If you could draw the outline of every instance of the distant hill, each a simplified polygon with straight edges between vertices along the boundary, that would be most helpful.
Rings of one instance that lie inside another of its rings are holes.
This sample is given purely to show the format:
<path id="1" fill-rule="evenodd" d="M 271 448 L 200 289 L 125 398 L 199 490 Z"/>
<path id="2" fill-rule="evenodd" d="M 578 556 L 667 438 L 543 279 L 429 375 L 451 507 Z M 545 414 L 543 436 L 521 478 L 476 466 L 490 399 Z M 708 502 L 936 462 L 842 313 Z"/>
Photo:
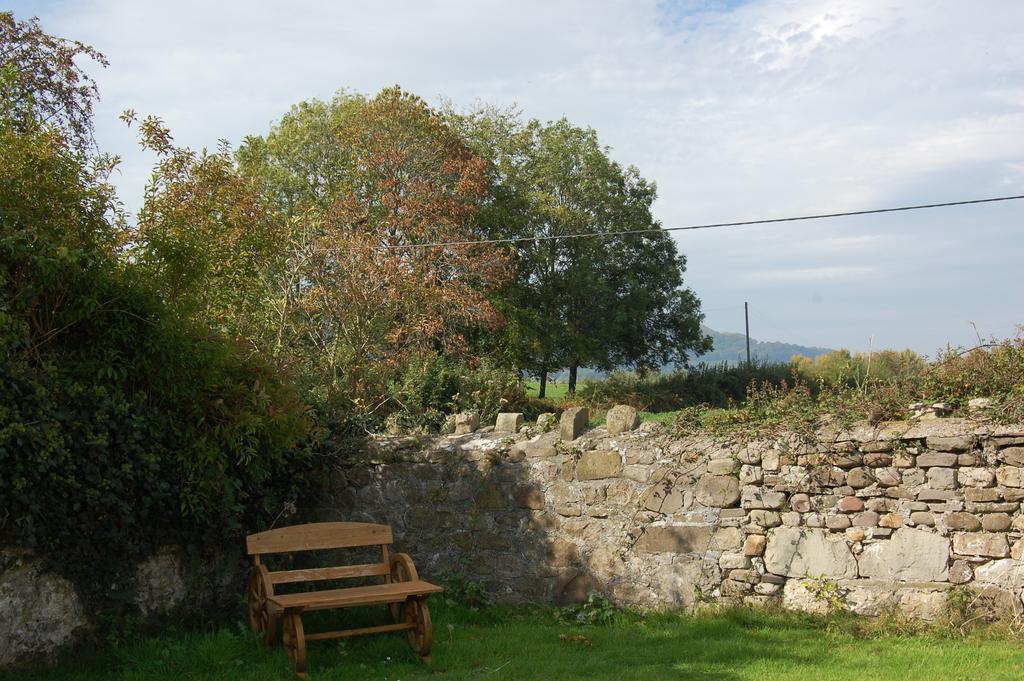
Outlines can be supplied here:
<path id="1" fill-rule="evenodd" d="M 691 357 L 690 364 L 694 366 L 701 363 L 709 364 L 726 363 L 734 364 L 746 361 L 745 334 L 729 332 L 720 332 L 708 327 L 701 327 L 704 332 L 712 337 L 714 346 L 712 351 L 698 357 Z M 788 363 L 792 356 L 798 354 L 813 358 L 831 352 L 832 349 L 771 341 L 761 341 L 751 338 L 751 354 L 754 361 L 770 363 Z M 580 379 L 600 379 L 606 377 L 608 373 L 581 367 L 578 374 Z M 568 371 L 565 370 L 552 374 L 557 380 L 567 380 Z M 662 371 L 671 372 L 676 368 L 670 365 L 662 367 Z"/>
<path id="2" fill-rule="evenodd" d="M 746 357 L 745 340 L 744 333 L 720 332 L 704 326 L 702 330 L 713 338 L 714 348 L 711 352 L 691 360 L 691 364 L 706 363 L 711 364 L 723 362 L 735 363 L 745 361 Z M 831 349 L 770 341 L 761 341 L 751 338 L 751 357 L 756 361 L 773 363 L 788 362 L 792 356 L 798 354 L 813 358 L 828 353 Z"/>

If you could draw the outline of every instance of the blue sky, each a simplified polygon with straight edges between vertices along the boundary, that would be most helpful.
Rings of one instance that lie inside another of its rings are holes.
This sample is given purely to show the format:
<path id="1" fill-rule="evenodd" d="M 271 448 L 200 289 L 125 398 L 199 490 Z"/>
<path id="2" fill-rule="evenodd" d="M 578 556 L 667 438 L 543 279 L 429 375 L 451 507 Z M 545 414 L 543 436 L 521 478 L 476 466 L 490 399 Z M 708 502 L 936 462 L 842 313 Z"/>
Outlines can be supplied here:
<path id="1" fill-rule="evenodd" d="M 99 143 L 125 158 L 118 182 L 125 204 L 137 208 L 152 159 L 138 151 L 132 134 L 116 118 L 126 107 L 164 117 L 180 142 L 197 148 L 262 132 L 293 103 L 345 87 L 370 93 L 395 82 L 431 101 L 517 103 L 527 116 L 550 120 L 565 115 L 578 124 L 594 126 L 617 160 L 634 164 L 660 187 L 656 213 L 666 226 L 748 219 L 1024 193 L 1024 5 L 1016 0 L 907 2 L 872 0 L 609 2 L 464 2 L 353 3 L 307 0 L 292 2 L 55 0 L 12 5 L 17 16 L 39 15 L 47 30 L 91 43 L 109 56 L 111 67 L 96 74 L 103 98 L 96 112 Z M 980 335 L 1009 336 L 1023 322 L 1024 280 L 1019 274 L 1024 234 L 1024 202 L 747 229 L 680 233 L 676 238 L 689 259 L 687 281 L 704 301 L 709 326 L 726 331 L 741 331 L 743 300 L 750 300 L 752 334 L 757 338 L 831 347 L 910 347 L 929 354 L 947 344 L 973 344 Z"/>

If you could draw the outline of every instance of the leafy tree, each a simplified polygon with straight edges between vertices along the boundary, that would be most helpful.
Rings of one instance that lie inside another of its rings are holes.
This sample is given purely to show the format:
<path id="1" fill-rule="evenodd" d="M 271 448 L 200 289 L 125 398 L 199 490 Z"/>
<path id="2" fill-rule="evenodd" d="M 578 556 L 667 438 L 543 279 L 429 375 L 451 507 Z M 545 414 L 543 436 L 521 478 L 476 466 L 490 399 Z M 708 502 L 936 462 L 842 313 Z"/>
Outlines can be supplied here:
<path id="1" fill-rule="evenodd" d="M 367 414 L 387 410 L 392 397 L 389 389 L 404 369 L 426 354 L 441 352 L 455 356 L 467 351 L 466 332 L 476 328 L 495 328 L 500 317 L 483 292 L 506 277 L 506 261 L 496 249 L 479 246 L 424 246 L 420 244 L 473 240 L 474 216 L 486 194 L 486 162 L 468 149 L 444 121 L 420 99 L 393 87 L 370 99 L 342 93 L 330 103 L 312 102 L 297 105 L 266 138 L 249 137 L 237 156 L 244 172 L 262 184 L 266 192 L 293 221 L 287 278 L 290 332 L 306 351 L 304 363 L 311 383 L 325 401 L 348 400 L 342 407 Z"/>
<path id="2" fill-rule="evenodd" d="M 131 237 L 130 258 L 144 269 L 165 298 L 184 319 L 199 319 L 228 335 L 244 339 L 253 349 L 266 355 L 277 339 L 279 315 L 275 309 L 274 285 L 284 268 L 283 254 L 288 235 L 285 217 L 264 198 L 259 185 L 239 173 L 230 150 L 224 144 L 215 152 L 198 152 L 175 146 L 169 131 L 158 118 L 150 116 L 139 122 L 131 110 L 121 116 L 129 125 L 138 124 L 142 146 L 159 156 Z"/>
<path id="3" fill-rule="evenodd" d="M 107 59 L 94 48 L 80 42 L 52 36 L 43 31 L 37 19 L 18 21 L 10 11 L 0 13 L 0 116 L 25 131 L 24 122 L 30 120 L 64 131 L 73 147 L 82 150 L 92 146 L 93 137 L 92 106 L 99 94 L 95 82 L 75 60 L 85 56 L 106 67 Z"/>
<path id="4" fill-rule="evenodd" d="M 570 368 L 569 391 L 575 392 L 578 367 L 585 366 L 608 370 L 622 365 L 644 370 L 671 362 L 685 364 L 691 352 L 703 352 L 711 346 L 700 329 L 699 300 L 681 282 L 686 260 L 677 254 L 674 241 L 662 231 L 620 236 L 613 232 L 658 229 L 650 211 L 657 190 L 632 167 L 624 169 L 612 160 L 592 129 L 578 128 L 564 119 L 544 125 L 534 120 L 523 126 L 514 110 L 488 108 L 464 115 L 449 111 L 447 115 L 476 150 L 492 159 L 491 196 L 481 216 L 482 230 L 495 237 L 520 239 L 515 244 L 516 277 L 513 284 L 502 291 L 501 309 L 511 319 L 505 339 L 517 364 L 540 378 L 543 396 L 548 372 Z M 594 234 L 598 237 L 565 238 L 577 234 Z"/>

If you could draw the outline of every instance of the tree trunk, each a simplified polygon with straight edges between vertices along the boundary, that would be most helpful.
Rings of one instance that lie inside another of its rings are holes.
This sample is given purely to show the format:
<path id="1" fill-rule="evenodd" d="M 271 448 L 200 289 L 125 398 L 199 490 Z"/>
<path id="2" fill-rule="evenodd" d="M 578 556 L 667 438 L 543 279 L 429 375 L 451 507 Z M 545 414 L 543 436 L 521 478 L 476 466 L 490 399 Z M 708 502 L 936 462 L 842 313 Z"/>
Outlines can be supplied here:
<path id="1" fill-rule="evenodd" d="M 547 377 L 547 372 L 545 368 L 540 374 L 539 398 L 544 398 L 546 393 Z"/>
<path id="2" fill-rule="evenodd" d="M 568 387 L 568 393 L 570 396 L 575 395 L 577 380 L 577 373 L 579 366 L 578 360 L 574 360 L 570 365 L 570 369 Z"/>

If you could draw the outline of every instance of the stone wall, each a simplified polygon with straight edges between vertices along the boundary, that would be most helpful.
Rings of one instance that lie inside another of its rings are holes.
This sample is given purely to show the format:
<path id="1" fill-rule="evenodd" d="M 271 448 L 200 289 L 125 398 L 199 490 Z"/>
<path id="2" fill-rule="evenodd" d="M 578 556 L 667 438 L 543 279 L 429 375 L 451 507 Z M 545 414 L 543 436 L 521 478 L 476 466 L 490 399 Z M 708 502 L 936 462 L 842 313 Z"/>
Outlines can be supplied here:
<path id="1" fill-rule="evenodd" d="M 673 438 L 666 428 L 652 424 L 614 434 L 598 427 L 571 441 L 527 425 L 519 433 L 484 431 L 430 438 L 394 437 L 375 440 L 365 460 L 340 472 L 320 513 L 325 518 L 382 522 L 394 525 L 398 549 L 411 552 L 424 575 L 460 574 L 483 583 L 498 600 L 566 603 L 599 590 L 618 602 L 653 608 L 690 608 L 698 599 L 769 604 L 819 611 L 841 606 L 869 616 L 894 608 L 927 619 L 939 616 L 952 589 L 1010 615 L 1020 612 L 1024 577 L 1021 502 L 1024 497 L 1024 426 L 996 426 L 963 419 L 935 419 L 840 428 L 826 426 L 810 439 L 784 435 L 750 442 L 706 437 Z"/>
<path id="2" fill-rule="evenodd" d="M 0 549 L 0 669 L 51 662 L 55 655 L 88 641 L 95 631 L 95 616 L 70 581 L 46 569 L 42 560 L 24 549 Z M 243 556 L 225 552 L 191 556 L 172 546 L 165 546 L 135 567 L 131 589 L 139 624 L 156 623 L 178 618 L 193 619 L 205 612 L 217 612 L 240 605 L 246 565 Z M 102 584 L 110 575 L 96 574 L 96 580 Z M 119 587 L 106 583 L 113 590 Z"/>

